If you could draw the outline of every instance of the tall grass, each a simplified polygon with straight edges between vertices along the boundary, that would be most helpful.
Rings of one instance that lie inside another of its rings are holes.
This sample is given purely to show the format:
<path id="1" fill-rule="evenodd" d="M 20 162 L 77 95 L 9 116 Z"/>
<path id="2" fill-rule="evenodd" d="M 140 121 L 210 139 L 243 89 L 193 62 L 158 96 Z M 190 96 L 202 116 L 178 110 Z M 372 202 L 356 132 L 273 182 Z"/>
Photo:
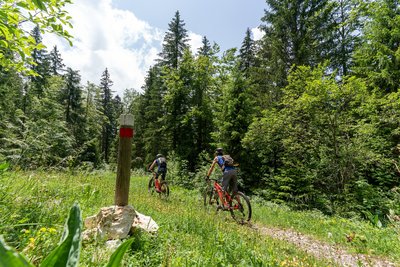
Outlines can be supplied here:
<path id="1" fill-rule="evenodd" d="M 316 259 L 303 252 L 293 245 L 267 237 L 249 227 L 237 225 L 227 212 L 206 211 L 202 206 L 201 196 L 197 190 L 187 190 L 171 185 L 171 197 L 166 201 L 147 193 L 148 177 L 141 174 L 131 176 L 130 203 L 140 212 L 151 216 L 161 226 L 157 235 L 150 235 L 137 230 L 133 235 L 134 240 L 131 250 L 125 254 L 125 266 L 333 266 L 331 262 Z M 69 208 L 76 200 L 81 208 L 83 218 L 96 214 L 103 207 L 112 205 L 114 199 L 115 173 L 77 173 L 73 175 L 68 173 L 34 172 L 9 172 L 1 178 L 1 186 L 5 194 L 0 196 L 0 234 L 4 235 L 7 243 L 25 254 L 32 263 L 39 264 L 43 259 L 58 243 Z M 364 251 L 398 259 L 399 247 L 392 242 L 398 237 L 392 237 L 383 229 L 375 229 L 362 222 L 331 223 L 334 219 L 311 213 L 301 213 L 255 201 L 253 205 L 255 223 L 285 227 L 292 227 L 320 238 L 330 240 L 325 235 L 330 231 L 335 238 L 330 242 L 345 243 L 345 238 L 340 235 L 354 230 L 354 225 L 358 225 L 359 229 L 374 233 L 374 237 L 382 242 L 388 239 L 392 247 L 374 247 L 374 250 L 362 247 Z M 80 266 L 98 266 L 105 265 L 113 251 L 106 249 L 103 240 L 88 242 L 84 242 L 80 260 Z M 366 237 L 369 245 L 369 236 Z"/>

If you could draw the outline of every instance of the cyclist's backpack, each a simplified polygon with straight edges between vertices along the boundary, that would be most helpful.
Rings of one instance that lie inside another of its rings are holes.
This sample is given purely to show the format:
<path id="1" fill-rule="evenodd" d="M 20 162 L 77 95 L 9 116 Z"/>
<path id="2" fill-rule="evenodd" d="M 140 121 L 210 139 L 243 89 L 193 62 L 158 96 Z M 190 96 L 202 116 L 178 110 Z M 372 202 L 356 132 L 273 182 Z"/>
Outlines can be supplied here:
<path id="1" fill-rule="evenodd" d="M 166 168 L 167 164 L 166 162 L 166 158 L 162 157 L 161 157 L 159 158 L 158 159 L 158 163 L 160 168 Z"/>
<path id="2" fill-rule="evenodd" d="M 224 160 L 224 166 L 235 166 L 235 164 L 233 158 L 229 155 L 224 155 L 222 156 Z"/>

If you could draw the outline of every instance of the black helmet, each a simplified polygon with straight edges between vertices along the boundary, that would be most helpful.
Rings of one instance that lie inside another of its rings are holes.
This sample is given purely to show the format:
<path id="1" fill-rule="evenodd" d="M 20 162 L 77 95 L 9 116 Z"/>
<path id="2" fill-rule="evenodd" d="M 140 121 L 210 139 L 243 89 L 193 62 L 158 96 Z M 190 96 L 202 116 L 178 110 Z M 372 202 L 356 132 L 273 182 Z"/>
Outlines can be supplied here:
<path id="1" fill-rule="evenodd" d="M 159 158 L 164 156 L 161 154 L 157 154 L 156 158 L 158 159 Z"/>
<path id="2" fill-rule="evenodd" d="M 215 152 L 217 155 L 222 155 L 223 153 L 223 149 L 221 148 L 217 148 Z"/>

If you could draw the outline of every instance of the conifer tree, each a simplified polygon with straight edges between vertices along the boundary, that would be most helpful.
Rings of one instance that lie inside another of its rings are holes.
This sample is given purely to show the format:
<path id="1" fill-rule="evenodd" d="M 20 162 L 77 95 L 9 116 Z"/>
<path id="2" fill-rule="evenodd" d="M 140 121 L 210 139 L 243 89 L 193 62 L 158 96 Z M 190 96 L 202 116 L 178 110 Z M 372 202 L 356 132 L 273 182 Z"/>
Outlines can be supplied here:
<path id="1" fill-rule="evenodd" d="M 210 43 L 206 36 L 203 36 L 202 41 L 202 45 L 199 49 L 198 47 L 198 55 L 209 57 L 210 56 L 214 53 L 212 53 L 212 48 Z"/>
<path id="2" fill-rule="evenodd" d="M 371 3 L 368 9 L 368 19 L 364 28 L 362 40 L 362 45 L 356 51 L 354 55 L 355 66 L 353 69 L 355 74 L 361 77 L 366 78 L 371 88 L 378 88 L 386 93 L 398 91 L 400 86 L 399 76 L 400 78 L 400 63 L 399 50 L 400 36 L 398 33 L 400 26 L 400 9 L 399 1 L 395 0 L 378 0 Z"/>
<path id="3" fill-rule="evenodd" d="M 31 80 L 33 84 L 33 88 L 35 92 L 35 95 L 39 97 L 39 98 L 44 96 L 44 91 L 47 84 L 47 79 L 50 75 L 50 64 L 49 57 L 45 49 L 39 49 L 35 48 L 33 51 L 32 56 L 33 63 L 31 67 L 36 74 L 35 76 L 31 76 Z M 42 44 L 42 38 L 39 27 L 37 25 L 31 32 L 32 37 L 35 39 L 36 44 Z"/>
<path id="4" fill-rule="evenodd" d="M 249 78 L 250 74 L 249 73 L 251 69 L 251 68 L 255 66 L 255 52 L 256 54 L 255 47 L 255 43 L 252 38 L 251 36 L 251 32 L 249 28 L 247 28 L 245 37 L 242 43 L 242 45 L 239 51 L 240 66 L 239 67 L 240 69 L 244 74 L 246 78 Z"/>
<path id="5" fill-rule="evenodd" d="M 327 59 L 331 46 L 331 34 L 334 25 L 331 19 L 332 11 L 332 6 L 328 0 L 285 0 L 281 1 L 267 0 L 269 6 L 261 20 L 265 23 L 262 27 L 265 33 L 263 43 L 264 55 L 268 56 L 266 66 L 271 72 L 270 79 L 274 79 L 273 84 L 281 88 L 287 84 L 287 77 L 289 69 L 294 65 L 298 66 L 302 65 L 315 66 Z"/>
<path id="6" fill-rule="evenodd" d="M 52 51 L 51 51 L 49 56 L 50 60 L 50 68 L 52 75 L 60 75 L 63 70 L 63 69 L 65 66 L 65 64 L 63 64 L 63 58 L 62 60 L 61 55 L 59 52 L 57 48 L 57 46 L 54 46 Z"/>
<path id="7" fill-rule="evenodd" d="M 61 92 L 61 101 L 65 108 L 65 120 L 75 139 L 77 147 L 81 146 L 85 140 L 85 131 L 84 114 L 84 110 L 82 106 L 82 96 L 81 77 L 79 71 L 75 71 L 68 67 L 64 76 L 65 85 Z"/>
<path id="8" fill-rule="evenodd" d="M 104 159 L 106 163 L 109 163 L 109 159 L 110 153 L 111 143 L 115 135 L 113 127 L 114 115 L 113 109 L 112 94 L 111 86 L 114 84 L 110 78 L 110 74 L 107 68 L 106 68 L 102 75 L 100 83 L 101 95 L 101 100 L 102 110 L 104 117 L 104 121 L 102 127 L 102 138 L 101 138 L 103 159 Z"/>
<path id="9" fill-rule="evenodd" d="M 150 161 L 154 158 L 156 154 L 161 153 L 166 154 L 170 147 L 170 142 L 168 142 L 166 137 L 165 114 L 164 102 L 163 98 L 165 94 L 164 89 L 164 82 L 161 76 L 161 70 L 159 65 L 152 66 L 147 74 L 143 88 L 144 92 L 141 99 L 140 106 L 140 119 L 137 131 L 142 136 L 143 142 L 142 147 L 143 145 L 145 153 L 143 156 L 146 162 Z"/>
<path id="10" fill-rule="evenodd" d="M 163 43 L 162 50 L 159 55 L 161 59 L 159 61 L 164 65 L 175 69 L 178 67 L 179 61 L 183 57 L 184 50 L 188 48 L 188 40 L 189 42 L 187 31 L 184 27 L 185 25 L 184 21 L 181 19 L 179 11 L 176 11 L 175 16 L 169 24 L 169 28 L 164 38 Z"/>

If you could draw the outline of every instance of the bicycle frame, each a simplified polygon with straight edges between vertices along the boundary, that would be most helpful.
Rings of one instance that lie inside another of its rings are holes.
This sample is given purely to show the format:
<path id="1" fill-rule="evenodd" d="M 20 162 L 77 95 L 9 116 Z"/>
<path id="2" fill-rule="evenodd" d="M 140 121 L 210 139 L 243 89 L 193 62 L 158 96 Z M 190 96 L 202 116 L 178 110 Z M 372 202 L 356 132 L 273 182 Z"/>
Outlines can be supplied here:
<path id="1" fill-rule="evenodd" d="M 221 185 L 217 180 L 213 180 L 214 182 L 213 186 L 216 191 L 218 194 L 220 200 L 223 205 L 229 204 L 230 206 L 231 201 L 231 197 L 229 193 L 223 190 Z M 225 192 L 225 197 L 224 195 Z"/>

